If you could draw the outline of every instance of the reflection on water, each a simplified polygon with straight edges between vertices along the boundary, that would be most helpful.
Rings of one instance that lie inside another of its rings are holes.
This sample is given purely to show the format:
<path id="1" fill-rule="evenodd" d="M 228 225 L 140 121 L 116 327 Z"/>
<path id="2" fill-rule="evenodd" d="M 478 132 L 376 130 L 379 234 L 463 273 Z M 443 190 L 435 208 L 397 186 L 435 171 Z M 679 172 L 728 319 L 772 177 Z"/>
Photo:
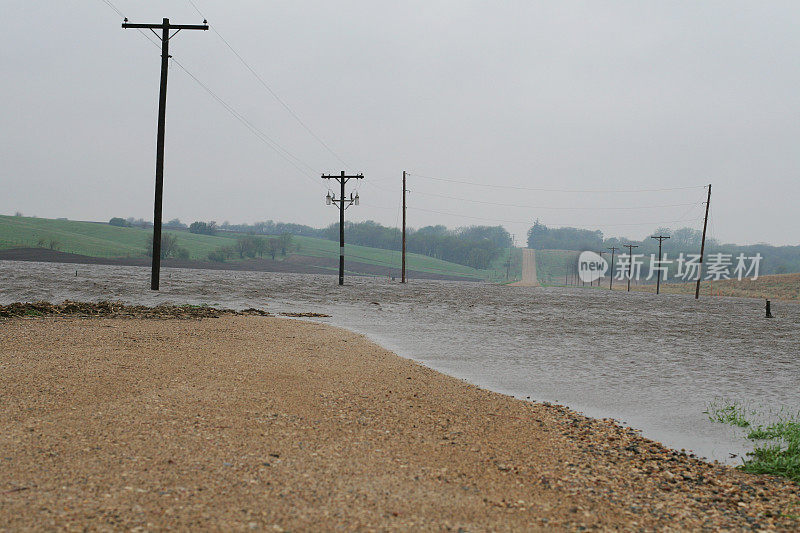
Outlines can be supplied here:
<path id="1" fill-rule="evenodd" d="M 259 307 L 274 311 L 318 311 L 333 315 L 323 321 L 363 333 L 390 349 L 439 370 L 493 390 L 525 398 L 562 403 L 590 415 L 614 417 L 675 448 L 691 449 L 703 457 L 737 463 L 728 452 L 743 453 L 746 445 L 739 430 L 710 422 L 702 412 L 707 403 L 719 397 L 746 400 L 753 404 L 800 409 L 800 305 L 781 302 L 773 306 L 774 320 L 764 319 L 763 301 L 739 299 L 694 299 L 686 296 L 615 292 L 594 289 L 516 288 L 486 284 L 427 281 L 413 281 L 405 286 L 384 278 L 348 278 L 345 287 L 339 287 L 334 276 L 168 269 L 162 270 L 162 291 L 150 292 L 148 268 L 12 262 L 0 262 L 0 302 L 48 300 L 118 300 L 138 304 L 181 303 L 217 305 L 234 308 Z"/>

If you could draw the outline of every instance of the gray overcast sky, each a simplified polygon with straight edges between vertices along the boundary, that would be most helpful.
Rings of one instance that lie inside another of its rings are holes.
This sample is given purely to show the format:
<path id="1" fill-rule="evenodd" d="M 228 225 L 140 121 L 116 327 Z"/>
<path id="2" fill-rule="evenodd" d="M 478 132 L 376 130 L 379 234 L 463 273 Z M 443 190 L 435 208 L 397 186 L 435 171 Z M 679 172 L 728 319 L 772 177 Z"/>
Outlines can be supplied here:
<path id="1" fill-rule="evenodd" d="M 348 218 L 398 225 L 401 171 L 409 170 L 409 225 L 502 224 L 521 239 L 535 217 L 548 224 L 601 228 L 607 236 L 643 237 L 660 225 L 701 227 L 704 184 L 713 183 L 711 236 L 727 242 L 797 244 L 797 206 L 800 195 L 800 32 L 800 3 L 794 2 L 408 1 L 291 1 L 275 2 L 194 0 L 200 11 L 293 110 L 354 171 L 367 176 L 359 190 L 363 205 L 348 210 Z M 132 216 L 152 219 L 159 50 L 135 30 L 120 29 L 121 18 L 101 0 L 60 1 L 2 0 L 4 29 L 0 36 L 1 91 L 0 212 L 90 220 Z M 269 219 L 323 226 L 337 219 L 333 208 L 324 206 L 325 186 L 318 174 L 339 172 L 344 166 L 306 131 L 254 78 L 214 32 L 184 31 L 170 42 L 173 57 L 245 118 L 301 161 L 292 165 L 236 119 L 174 62 L 170 70 L 167 116 L 164 216 L 168 219 L 250 222 Z M 199 23 L 202 19 L 187 0 L 109 0 L 133 22 Z M 536 191 L 511 187 L 593 191 L 694 187 L 670 191 L 634 193 Z M 424 176 L 479 182 L 488 187 L 433 180 Z"/>

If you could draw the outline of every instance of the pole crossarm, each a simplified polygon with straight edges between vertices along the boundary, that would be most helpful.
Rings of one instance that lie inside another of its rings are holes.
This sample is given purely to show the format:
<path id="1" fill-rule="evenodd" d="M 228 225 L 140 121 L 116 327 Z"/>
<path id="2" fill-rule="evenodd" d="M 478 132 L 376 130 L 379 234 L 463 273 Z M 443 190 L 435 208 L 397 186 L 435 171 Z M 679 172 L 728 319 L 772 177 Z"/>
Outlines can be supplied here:
<path id="1" fill-rule="evenodd" d="M 208 24 L 196 25 L 185 25 L 165 23 L 152 24 L 134 23 L 122 23 L 122 29 L 151 29 L 184 30 L 182 29 L 191 30 L 208 30 L 209 28 Z"/>

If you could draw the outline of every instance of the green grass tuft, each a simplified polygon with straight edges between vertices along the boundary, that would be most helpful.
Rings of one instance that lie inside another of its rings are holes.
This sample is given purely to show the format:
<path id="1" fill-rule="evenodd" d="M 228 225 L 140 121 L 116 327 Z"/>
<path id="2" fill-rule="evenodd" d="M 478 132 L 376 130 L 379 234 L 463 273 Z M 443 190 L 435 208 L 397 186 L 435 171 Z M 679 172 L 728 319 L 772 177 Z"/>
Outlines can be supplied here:
<path id="1" fill-rule="evenodd" d="M 745 417 L 745 407 L 741 404 L 737 402 L 726 402 L 723 400 L 716 401 L 709 403 L 707 409 L 704 413 L 708 414 L 711 421 L 733 425 L 739 427 L 745 428 L 750 426 L 750 422 Z"/>
<path id="2" fill-rule="evenodd" d="M 743 404 L 734 401 L 716 400 L 710 403 L 706 411 L 712 421 L 724 423 L 744 428 L 752 428 L 745 437 L 756 442 L 753 452 L 749 453 L 740 469 L 752 473 L 782 476 L 800 484 L 800 414 L 788 412 L 784 407 L 776 413 L 768 413 L 766 417 L 772 419 L 769 423 L 754 426 L 752 422 L 746 419 L 746 409 Z M 756 417 L 765 415 L 756 411 L 749 410 L 751 416 Z"/>

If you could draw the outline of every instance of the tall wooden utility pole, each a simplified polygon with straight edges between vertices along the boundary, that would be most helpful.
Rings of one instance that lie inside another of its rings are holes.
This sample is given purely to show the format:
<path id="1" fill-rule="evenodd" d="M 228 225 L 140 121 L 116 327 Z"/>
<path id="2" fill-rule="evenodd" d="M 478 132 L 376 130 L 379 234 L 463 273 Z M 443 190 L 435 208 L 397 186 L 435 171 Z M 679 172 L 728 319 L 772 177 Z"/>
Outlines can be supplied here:
<path id="1" fill-rule="evenodd" d="M 614 260 L 615 252 L 620 249 L 615 247 L 611 247 L 607 249 L 612 251 L 610 270 L 610 282 L 609 289 L 612 290 L 613 288 L 613 284 L 614 270 L 613 272 L 614 264 Z"/>
<path id="2" fill-rule="evenodd" d="M 345 211 L 350 205 L 359 205 L 359 197 L 357 193 L 354 198 L 352 192 L 348 200 L 345 196 L 345 184 L 351 179 L 363 179 L 363 174 L 346 176 L 343 170 L 339 176 L 333 175 L 321 175 L 322 179 L 334 179 L 340 183 L 340 197 L 337 199 L 335 195 L 331 196 L 330 191 L 326 197 L 326 205 L 338 204 L 340 213 L 339 222 L 340 244 L 339 277 L 339 285 L 344 285 L 344 245 L 345 247 L 344 232 Z"/>
<path id="3" fill-rule="evenodd" d="M 633 248 L 638 248 L 638 245 L 627 244 L 623 246 L 628 248 L 629 254 L 629 264 L 627 286 L 627 291 L 630 292 L 632 273 L 633 258 L 632 251 Z"/>
<path id="4" fill-rule="evenodd" d="M 169 40 L 182 30 L 208 30 L 207 20 L 201 25 L 174 25 L 170 23 L 168 18 L 164 18 L 162 24 L 134 24 L 128 23 L 126 18 L 121 28 L 149 29 L 158 36 L 155 29 L 161 29 L 162 54 L 159 101 L 159 107 L 157 139 L 155 196 L 151 278 L 151 290 L 159 290 L 162 216 L 163 176 L 165 124 L 166 102 L 169 50 Z M 170 30 L 176 30 L 171 36 Z"/>
<path id="5" fill-rule="evenodd" d="M 406 186 L 406 171 L 403 171 L 402 186 L 402 252 L 401 283 L 406 283 L 406 195 L 407 191 Z"/>
<path id="6" fill-rule="evenodd" d="M 705 213 L 703 233 L 702 236 L 701 249 L 697 281 L 696 282 L 696 289 L 695 298 L 699 300 L 700 286 L 702 275 L 702 266 L 704 254 L 704 249 L 705 245 L 709 211 L 711 194 L 711 183 L 708 186 L 708 194 Z"/>
<path id="7" fill-rule="evenodd" d="M 662 241 L 671 238 L 668 236 L 664 236 L 660 235 L 658 236 L 652 236 L 651 238 L 659 241 L 659 261 L 657 275 L 657 294 L 661 293 L 660 292 L 660 282 L 661 272 L 662 250 Z"/>

